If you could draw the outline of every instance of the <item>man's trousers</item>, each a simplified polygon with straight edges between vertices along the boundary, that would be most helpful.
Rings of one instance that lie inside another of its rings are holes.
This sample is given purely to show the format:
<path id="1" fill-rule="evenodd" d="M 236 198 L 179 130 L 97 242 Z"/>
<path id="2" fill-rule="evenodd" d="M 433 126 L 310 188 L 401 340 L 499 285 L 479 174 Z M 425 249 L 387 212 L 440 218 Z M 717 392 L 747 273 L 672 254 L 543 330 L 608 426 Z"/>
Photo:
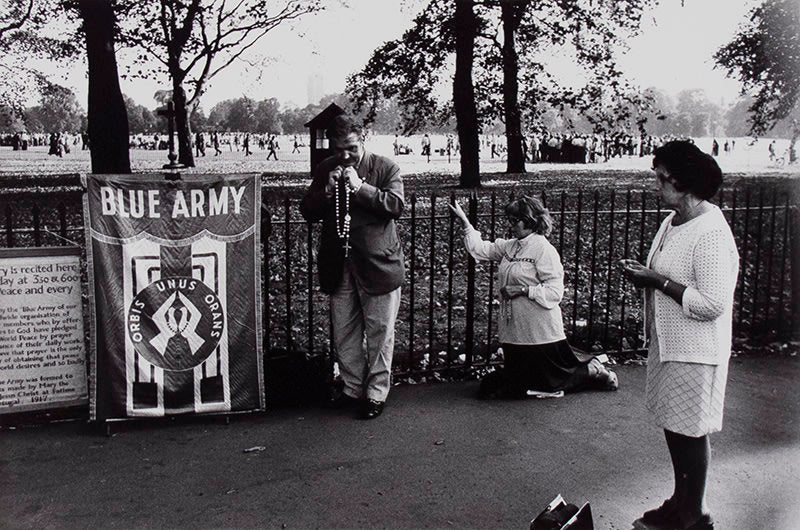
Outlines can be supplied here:
<path id="1" fill-rule="evenodd" d="M 346 260 L 341 283 L 336 292 L 331 295 L 330 299 L 335 347 L 337 351 L 340 373 L 344 383 L 344 393 L 353 398 L 359 399 L 363 397 L 375 401 L 384 402 L 390 389 L 392 361 L 396 320 L 400 304 L 401 287 L 386 294 L 378 295 L 369 295 L 358 285 L 350 270 L 350 265 Z"/>

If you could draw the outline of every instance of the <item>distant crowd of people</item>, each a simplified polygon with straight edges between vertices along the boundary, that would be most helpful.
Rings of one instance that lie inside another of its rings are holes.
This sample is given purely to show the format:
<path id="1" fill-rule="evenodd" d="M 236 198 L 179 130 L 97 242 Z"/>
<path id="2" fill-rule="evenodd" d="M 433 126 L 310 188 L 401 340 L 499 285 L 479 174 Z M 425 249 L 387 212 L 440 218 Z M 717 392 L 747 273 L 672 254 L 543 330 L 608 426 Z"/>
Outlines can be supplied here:
<path id="1" fill-rule="evenodd" d="M 603 135 L 549 133 L 545 131 L 522 136 L 522 148 L 525 161 L 531 163 L 601 163 L 617 157 L 640 157 L 651 156 L 656 148 L 670 141 L 682 139 L 694 140 L 672 136 L 633 135 L 622 133 Z M 245 157 L 252 155 L 256 145 L 260 151 L 267 151 L 267 160 L 277 160 L 281 147 L 278 135 L 269 133 L 262 134 L 243 132 L 198 131 L 193 134 L 193 149 L 197 157 L 206 156 L 212 149 L 216 157 L 224 152 L 241 152 Z M 38 133 L 19 132 L 12 134 L 0 134 L 0 146 L 10 147 L 15 151 L 23 151 L 31 147 L 48 147 L 48 154 L 61 157 L 73 150 L 88 150 L 90 146 L 88 134 L 67 132 Z M 420 155 L 430 160 L 431 156 L 456 157 L 461 153 L 457 135 L 451 133 L 435 139 L 435 146 L 430 134 L 424 133 L 420 141 Z M 507 153 L 506 137 L 502 135 L 488 134 L 479 137 L 480 157 L 505 160 Z M 165 150 L 169 148 L 167 135 L 162 133 L 130 134 L 130 149 Z M 733 152 L 736 146 L 736 139 L 717 140 L 713 138 L 710 153 L 714 157 Z M 394 156 L 415 154 L 415 150 L 408 137 L 401 137 L 396 134 L 392 143 Z M 773 163 L 786 161 L 787 152 L 777 153 L 775 140 L 768 144 L 769 160 Z M 290 141 L 292 154 L 301 152 L 301 148 L 307 147 L 303 140 L 304 135 L 293 135 Z M 758 139 L 754 139 L 749 145 L 751 149 Z"/>
<path id="2" fill-rule="evenodd" d="M 22 151 L 26 150 L 30 147 L 49 147 L 49 153 L 58 156 L 68 153 L 73 149 L 88 149 L 88 134 L 84 133 L 54 132 L 49 134 L 41 133 L 18 132 L 13 134 L 6 134 L 0 135 L 0 146 L 10 147 L 15 151 Z"/>
<path id="3" fill-rule="evenodd" d="M 268 151 L 267 159 L 278 160 L 278 152 L 281 148 L 277 134 L 262 134 L 239 132 L 199 131 L 193 134 L 193 143 L 196 157 L 206 156 L 209 151 L 213 150 L 214 156 L 221 155 L 223 151 L 234 152 L 242 152 L 244 157 L 252 155 L 254 146 L 263 151 Z M 130 136 L 130 149 L 158 150 L 168 149 L 168 139 L 166 135 L 152 134 L 135 134 Z M 294 135 L 292 153 L 300 152 L 300 147 L 306 146 L 298 136 Z"/>
<path id="4" fill-rule="evenodd" d="M 551 134 L 545 132 L 532 134 L 522 138 L 523 154 L 527 162 L 601 163 L 616 157 L 640 157 L 651 156 L 655 149 L 673 140 L 684 139 L 672 136 L 657 136 L 643 135 L 637 136 L 621 133 L 609 135 L 590 135 Z M 505 137 L 491 136 L 482 137 L 481 148 L 488 150 L 491 158 L 502 158 L 506 155 Z M 735 140 L 725 140 L 724 151 L 729 153 L 735 146 Z M 712 156 L 719 156 L 719 142 L 714 138 L 712 148 Z"/>
<path id="5" fill-rule="evenodd" d="M 579 135 L 542 132 L 530 134 L 522 137 L 523 156 L 526 162 L 599 163 L 617 157 L 643 157 L 652 155 L 656 148 L 670 141 L 684 139 L 673 136 L 656 136 L 644 135 L 638 136 L 622 133 L 610 135 Z M 447 134 L 441 147 L 433 147 L 430 135 L 425 133 L 420 142 L 420 154 L 429 158 L 435 153 L 440 156 L 456 156 L 460 150 L 457 137 L 452 134 Z M 507 155 L 506 137 L 502 135 L 480 135 L 479 146 L 482 157 L 505 159 Z M 395 134 L 393 144 L 394 156 L 414 154 L 414 149 L 405 141 Z M 718 156 L 721 148 L 726 154 L 735 148 L 735 140 L 725 140 L 723 146 L 714 138 L 712 146 L 712 156 Z"/>

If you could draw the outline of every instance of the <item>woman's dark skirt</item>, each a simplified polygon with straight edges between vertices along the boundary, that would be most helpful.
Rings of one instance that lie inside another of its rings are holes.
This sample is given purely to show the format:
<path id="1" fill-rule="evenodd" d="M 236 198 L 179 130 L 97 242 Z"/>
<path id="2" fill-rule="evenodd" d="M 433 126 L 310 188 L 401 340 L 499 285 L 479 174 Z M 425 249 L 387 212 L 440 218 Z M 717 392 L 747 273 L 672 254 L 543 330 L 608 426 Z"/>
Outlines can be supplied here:
<path id="1" fill-rule="evenodd" d="M 528 390 L 548 392 L 563 391 L 567 392 L 580 390 L 586 387 L 591 381 L 587 367 L 593 356 L 573 349 L 566 339 L 552 343 L 533 345 L 502 344 L 504 359 L 504 368 L 486 376 L 481 386 L 481 396 L 486 397 L 497 397 L 520 398 L 525 396 Z"/>

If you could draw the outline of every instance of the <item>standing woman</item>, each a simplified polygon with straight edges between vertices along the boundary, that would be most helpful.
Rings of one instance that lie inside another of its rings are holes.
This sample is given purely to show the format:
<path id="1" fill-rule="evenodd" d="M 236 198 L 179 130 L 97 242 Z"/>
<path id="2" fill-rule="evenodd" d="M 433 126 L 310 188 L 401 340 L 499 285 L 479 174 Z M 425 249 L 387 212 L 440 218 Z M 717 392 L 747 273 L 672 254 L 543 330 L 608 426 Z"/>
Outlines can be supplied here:
<path id="1" fill-rule="evenodd" d="M 566 338 L 559 304 L 564 296 L 563 268 L 557 251 L 546 237 L 552 229 L 552 218 L 539 199 L 524 196 L 506 205 L 505 212 L 514 238 L 483 241 L 479 231 L 474 229 L 458 202 L 449 207 L 464 224 L 466 249 L 477 260 L 498 261 L 498 282 L 500 286 L 501 302 L 498 333 L 504 356 L 504 370 L 490 374 L 481 383 L 480 397 L 493 397 L 523 398 L 528 390 L 549 392 L 591 389 L 615 390 L 619 387 L 616 374 L 608 370 L 593 356 L 574 352 Z"/>
<path id="2" fill-rule="evenodd" d="M 720 209 L 707 201 L 716 193 L 722 182 L 722 173 L 715 160 L 688 141 L 671 141 L 655 150 L 653 162 L 657 189 L 663 204 L 675 210 L 662 222 L 651 247 L 645 267 L 634 260 L 623 260 L 624 273 L 638 287 L 644 289 L 645 309 L 645 329 L 648 342 L 646 403 L 657 425 L 663 428 L 674 471 L 674 493 L 660 507 L 645 512 L 641 519 L 645 523 L 686 530 L 714 529 L 714 523 L 705 503 L 705 491 L 710 455 L 709 434 L 721 430 L 724 396 L 731 348 L 733 301 L 739 266 L 739 258 L 732 233 Z"/>

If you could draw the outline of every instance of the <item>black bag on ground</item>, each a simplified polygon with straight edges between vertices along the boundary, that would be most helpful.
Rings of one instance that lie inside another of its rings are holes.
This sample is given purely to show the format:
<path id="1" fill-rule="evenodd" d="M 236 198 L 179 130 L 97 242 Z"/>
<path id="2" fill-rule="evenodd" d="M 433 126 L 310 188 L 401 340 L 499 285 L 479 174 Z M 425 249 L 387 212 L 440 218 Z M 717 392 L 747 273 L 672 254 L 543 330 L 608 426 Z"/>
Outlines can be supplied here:
<path id="1" fill-rule="evenodd" d="M 531 521 L 530 530 L 593 530 L 593 523 L 590 505 L 587 501 L 580 509 L 576 505 L 567 503 L 559 493 L 551 502 L 536 518 Z"/>

